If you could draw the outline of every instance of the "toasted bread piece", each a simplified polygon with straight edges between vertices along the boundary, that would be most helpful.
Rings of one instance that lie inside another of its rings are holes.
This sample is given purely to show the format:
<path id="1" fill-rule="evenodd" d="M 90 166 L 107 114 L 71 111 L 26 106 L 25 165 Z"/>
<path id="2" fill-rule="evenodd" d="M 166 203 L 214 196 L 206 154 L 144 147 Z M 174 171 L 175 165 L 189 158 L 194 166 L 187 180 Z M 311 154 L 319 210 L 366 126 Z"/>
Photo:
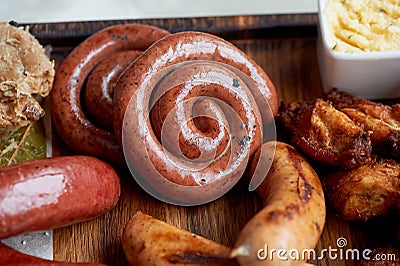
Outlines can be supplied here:
<path id="1" fill-rule="evenodd" d="M 54 77 L 54 62 L 50 61 L 46 55 L 45 50 L 36 38 L 29 33 L 27 29 L 12 26 L 7 23 L 0 23 L 0 103 L 0 137 L 5 136 L 11 131 L 15 131 L 21 127 L 38 120 L 44 115 L 44 111 L 38 102 L 38 98 L 47 96 L 51 90 Z"/>

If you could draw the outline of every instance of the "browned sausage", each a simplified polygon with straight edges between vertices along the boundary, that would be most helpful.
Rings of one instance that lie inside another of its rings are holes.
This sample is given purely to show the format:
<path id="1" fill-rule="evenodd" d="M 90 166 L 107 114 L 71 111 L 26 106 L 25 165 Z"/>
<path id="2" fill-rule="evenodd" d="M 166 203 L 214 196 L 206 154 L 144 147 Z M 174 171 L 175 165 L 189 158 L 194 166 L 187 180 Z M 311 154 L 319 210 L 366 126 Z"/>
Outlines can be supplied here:
<path id="1" fill-rule="evenodd" d="M 58 133 L 65 142 L 76 152 L 96 156 L 117 164 L 124 165 L 124 157 L 116 140 L 114 134 L 99 128 L 90 121 L 82 110 L 80 99 L 83 84 L 91 70 L 100 62 L 111 54 L 117 52 L 127 50 L 144 50 L 154 42 L 169 33 L 156 27 L 134 24 L 122 25 L 112 26 L 95 33 L 80 44 L 70 53 L 57 70 L 51 94 L 51 109 L 54 125 Z"/>
<path id="2" fill-rule="evenodd" d="M 264 208 L 247 223 L 238 236 L 232 255 L 237 258 L 240 265 L 296 265 L 305 263 L 302 256 L 303 250 L 315 248 L 324 227 L 326 211 L 323 191 L 320 180 L 311 166 L 299 152 L 290 145 L 280 142 L 268 142 L 261 147 L 267 152 L 261 154 L 270 155 L 276 144 L 275 155 L 269 172 L 260 186 L 257 190 L 264 202 Z M 253 170 L 258 163 L 266 163 L 270 158 L 261 158 L 259 162 L 255 156 L 252 166 Z M 297 259 L 294 254 L 291 258 L 288 253 L 293 250 L 298 251 L 300 255 Z M 282 249 L 286 254 L 279 253 L 283 259 L 278 258 L 277 252 Z M 276 252 L 271 256 L 271 252 L 274 248 Z"/>
<path id="3" fill-rule="evenodd" d="M 108 131 L 113 131 L 113 95 L 114 87 L 119 77 L 125 68 L 137 58 L 141 53 L 141 51 L 133 50 L 126 51 L 120 52 L 111 55 L 96 66 L 91 72 L 89 76 L 84 90 L 85 96 L 85 102 L 88 113 L 91 120 L 102 128 Z"/>
<path id="4" fill-rule="evenodd" d="M 0 244 L 0 265 L 15 266 L 37 266 L 41 265 L 48 266 L 105 266 L 105 264 L 89 263 L 71 263 L 47 260 L 32 256 L 22 253 L 7 246 L 1 243 Z"/>
<path id="5" fill-rule="evenodd" d="M 128 164 L 135 174 L 136 180 L 149 192 L 160 199 L 172 203 L 186 205 L 203 203 L 221 196 L 235 184 L 245 170 L 248 160 L 263 141 L 263 126 L 270 123 L 277 110 L 277 99 L 274 87 L 266 73 L 244 53 L 232 44 L 213 35 L 197 32 L 182 32 L 164 37 L 149 48 L 131 65 L 125 70 L 115 88 L 114 95 L 114 130 L 128 158 Z"/>
<path id="6" fill-rule="evenodd" d="M 50 229 L 60 227 L 96 217 L 112 209 L 116 204 L 120 195 L 120 183 L 118 175 L 110 165 L 94 157 L 84 156 L 66 156 L 34 160 L 6 167 L 0 169 L 0 239 L 5 238 L 25 232 Z"/>

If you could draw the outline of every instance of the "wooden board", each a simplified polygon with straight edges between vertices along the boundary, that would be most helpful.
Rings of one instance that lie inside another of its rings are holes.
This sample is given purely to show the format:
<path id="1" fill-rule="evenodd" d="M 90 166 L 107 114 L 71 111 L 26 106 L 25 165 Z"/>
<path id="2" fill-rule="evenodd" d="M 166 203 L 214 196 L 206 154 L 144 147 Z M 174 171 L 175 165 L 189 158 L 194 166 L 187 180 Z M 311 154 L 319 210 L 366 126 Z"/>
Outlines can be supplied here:
<path id="1" fill-rule="evenodd" d="M 323 95 L 316 56 L 317 18 L 316 14 L 299 14 L 293 15 L 259 16 L 245 16 L 201 18 L 133 20 L 38 24 L 29 25 L 32 33 L 38 37 L 41 43 L 53 45 L 52 57 L 58 65 L 73 47 L 89 35 L 106 26 L 123 23 L 134 22 L 159 26 L 173 32 L 192 30 L 209 32 L 220 36 L 232 42 L 248 54 L 268 73 L 276 87 L 280 101 L 289 101 L 297 99 L 311 99 Z M 110 265 L 127 265 L 121 247 L 121 236 L 124 226 L 131 216 L 139 210 L 167 222 L 223 244 L 232 246 L 241 228 L 261 207 L 261 200 L 256 194 L 247 191 L 247 184 L 240 182 L 228 194 L 213 202 L 199 207 L 181 207 L 169 205 L 156 200 L 140 189 L 128 172 L 120 169 L 122 185 L 122 194 L 120 202 L 113 211 L 93 220 L 63 228 L 54 231 L 54 256 L 56 260 L 75 262 L 101 262 Z M 337 248 L 336 240 L 340 237 L 345 237 L 348 242 L 346 248 L 369 249 L 396 243 L 399 219 L 379 219 L 368 222 L 345 222 L 335 217 L 333 211 L 328 210 L 327 223 L 316 251 L 329 247 Z M 354 261 L 330 260 L 326 257 L 315 263 L 319 265 L 354 265 Z M 66 153 L 66 145 L 55 137 L 55 154 Z"/>

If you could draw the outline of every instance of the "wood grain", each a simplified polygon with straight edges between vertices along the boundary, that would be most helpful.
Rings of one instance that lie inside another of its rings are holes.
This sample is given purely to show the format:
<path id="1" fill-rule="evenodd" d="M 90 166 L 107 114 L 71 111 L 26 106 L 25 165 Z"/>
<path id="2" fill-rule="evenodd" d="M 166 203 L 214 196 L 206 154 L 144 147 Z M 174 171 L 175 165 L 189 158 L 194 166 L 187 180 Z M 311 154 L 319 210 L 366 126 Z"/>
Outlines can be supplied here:
<path id="1" fill-rule="evenodd" d="M 102 28 L 113 24 L 134 22 L 155 25 L 174 32 L 186 30 L 196 30 L 210 32 L 228 39 L 248 54 L 268 73 L 276 87 L 280 101 L 289 101 L 299 99 L 310 100 L 323 94 L 319 73 L 316 54 L 316 26 L 317 18 L 315 14 L 304 14 L 300 15 L 248 16 L 204 18 L 138 20 L 42 24 L 30 25 L 31 31 L 44 43 L 50 43 L 53 47 L 52 56 L 57 66 L 73 47 L 89 35 Z M 133 214 L 139 210 L 167 222 L 223 244 L 232 246 L 239 231 L 244 225 L 261 207 L 261 200 L 253 193 L 247 191 L 247 185 L 243 180 L 223 197 L 211 203 L 196 207 L 181 207 L 165 204 L 151 197 L 140 188 L 125 170 L 119 169 L 122 183 L 122 193 L 120 201 L 114 210 L 94 220 L 55 230 L 54 235 L 54 256 L 56 260 L 75 262 L 101 262 L 110 265 L 127 265 L 121 247 L 121 237 L 124 226 Z M 332 210 L 328 210 L 327 223 L 316 251 L 330 247 L 337 248 L 336 241 L 339 237 L 345 237 L 348 241 L 346 248 L 372 248 L 396 242 L 396 232 L 399 223 L 399 219 L 380 219 L 365 223 L 357 222 L 350 223 L 337 219 Z M 354 261 L 334 260 L 325 259 L 314 261 L 317 265 L 354 265 Z M 55 137 L 56 154 L 65 153 L 67 149 L 64 143 Z"/>
<path id="2" fill-rule="evenodd" d="M 318 18 L 316 14 L 282 14 L 280 15 L 238 16 L 210 17 L 186 18 L 151 19 L 90 21 L 63 23 L 47 23 L 29 24 L 30 30 L 43 44 L 50 43 L 60 45 L 75 45 L 82 40 L 97 31 L 108 26 L 125 23 L 136 23 L 152 25 L 166 29 L 173 33 L 183 31 L 200 31 L 207 32 L 218 35 L 226 39 L 264 37 L 264 34 L 286 36 L 303 36 L 306 34 L 315 34 Z M 27 26 L 14 21 L 12 23 L 16 25 Z M 269 31 L 265 32 L 266 28 Z"/>

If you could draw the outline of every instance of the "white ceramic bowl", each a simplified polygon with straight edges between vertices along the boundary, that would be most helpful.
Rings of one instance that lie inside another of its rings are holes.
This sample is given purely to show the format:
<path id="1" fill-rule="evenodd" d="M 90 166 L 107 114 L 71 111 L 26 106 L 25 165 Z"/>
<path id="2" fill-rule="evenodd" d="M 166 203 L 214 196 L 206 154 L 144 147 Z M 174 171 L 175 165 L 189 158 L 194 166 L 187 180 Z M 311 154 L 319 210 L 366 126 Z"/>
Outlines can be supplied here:
<path id="1" fill-rule="evenodd" d="M 333 88 L 354 93 L 361 97 L 372 99 L 384 99 L 400 97 L 400 51 L 368 52 L 351 53 L 334 51 L 332 42 L 334 41 L 330 40 L 328 24 L 323 11 L 327 0 L 319 0 L 319 35 L 317 47 L 319 65 L 322 83 L 325 92 Z"/>

